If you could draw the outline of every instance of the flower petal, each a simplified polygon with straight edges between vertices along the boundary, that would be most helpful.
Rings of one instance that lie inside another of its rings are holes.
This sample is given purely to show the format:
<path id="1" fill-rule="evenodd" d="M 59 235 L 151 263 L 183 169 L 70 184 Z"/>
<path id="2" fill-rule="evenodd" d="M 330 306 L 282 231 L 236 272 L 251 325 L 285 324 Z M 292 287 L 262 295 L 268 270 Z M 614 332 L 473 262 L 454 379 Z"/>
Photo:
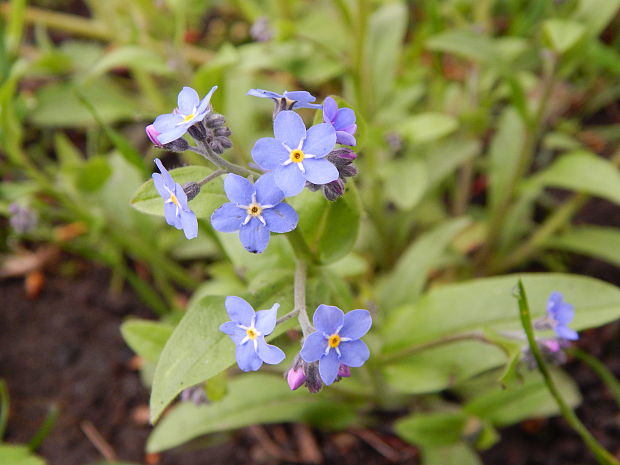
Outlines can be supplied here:
<path id="1" fill-rule="evenodd" d="M 569 340 L 575 340 L 579 339 L 578 333 L 574 330 L 570 328 L 567 326 L 562 325 L 558 325 L 555 329 L 556 334 L 561 338 Z"/>
<path id="2" fill-rule="evenodd" d="M 224 204 L 214 211 L 211 217 L 211 223 L 214 229 L 221 232 L 233 232 L 239 230 L 246 216 L 246 212 L 241 208 L 230 202 Z"/>
<path id="3" fill-rule="evenodd" d="M 277 205 L 284 200 L 284 193 L 276 186 L 273 172 L 267 172 L 258 178 L 254 185 L 256 192 L 256 197 L 259 204 L 264 205 Z"/>
<path id="4" fill-rule="evenodd" d="M 283 192 L 286 197 L 297 195 L 302 191 L 305 185 L 305 177 L 301 170 L 297 167 L 295 163 L 291 163 L 290 165 L 278 167 L 274 172 L 274 177 L 276 184 Z"/>
<path id="5" fill-rule="evenodd" d="M 236 353 L 236 357 L 237 363 L 240 369 L 245 372 L 250 371 L 257 371 L 261 367 L 263 362 L 255 351 L 253 343 L 251 341 L 247 341 L 247 342 L 243 344 L 237 345 Z"/>
<path id="6" fill-rule="evenodd" d="M 363 341 L 359 340 L 343 342 L 338 346 L 341 352 L 340 362 L 351 367 L 360 367 L 367 361 L 370 355 L 369 349 Z"/>
<path id="7" fill-rule="evenodd" d="M 330 124 L 326 123 L 322 123 L 313 126 L 307 131 L 307 135 L 302 148 L 305 154 L 311 154 L 318 158 L 321 158 L 325 156 L 334 148 L 336 141 L 336 133 L 334 127 Z"/>
<path id="8" fill-rule="evenodd" d="M 217 85 L 211 88 L 211 89 L 206 95 L 200 102 L 197 109 L 197 114 L 200 114 L 206 111 L 209 105 L 212 96 L 215 91 L 218 87 Z"/>
<path id="9" fill-rule="evenodd" d="M 262 215 L 266 222 L 268 228 L 271 232 L 280 233 L 285 233 L 293 230 L 297 226 L 298 220 L 297 212 L 289 205 L 285 203 L 281 203 L 273 208 L 263 210 Z"/>
<path id="10" fill-rule="evenodd" d="M 353 124 L 356 122 L 356 118 L 355 114 L 353 110 L 349 108 L 342 108 L 338 110 L 337 114 L 333 123 L 335 129 L 343 129 Z"/>
<path id="11" fill-rule="evenodd" d="M 252 202 L 252 196 L 255 192 L 254 186 L 252 184 L 249 180 L 241 176 L 232 173 L 226 175 L 224 182 L 224 187 L 227 197 L 233 202 L 240 205 L 250 205 Z"/>
<path id="12" fill-rule="evenodd" d="M 250 326 L 252 322 L 252 318 L 256 315 L 252 307 L 245 299 L 235 296 L 228 296 L 225 300 L 225 306 L 228 314 L 232 321 L 246 326 Z"/>
<path id="13" fill-rule="evenodd" d="M 370 312 L 362 309 L 357 309 L 349 312 L 344 315 L 344 322 L 341 331 L 339 332 L 340 336 L 353 339 L 358 339 L 365 335 L 371 327 L 372 323 Z"/>
<path id="14" fill-rule="evenodd" d="M 570 303 L 562 302 L 557 308 L 556 315 L 555 313 L 555 318 L 560 325 L 565 325 L 569 323 L 573 320 L 574 316 L 574 308 Z"/>
<path id="15" fill-rule="evenodd" d="M 181 209 L 180 214 L 182 226 L 186 239 L 192 239 L 197 237 L 198 232 L 198 228 L 197 219 L 195 214 L 192 210 Z"/>
<path id="16" fill-rule="evenodd" d="M 236 345 L 239 345 L 243 339 L 247 336 L 247 332 L 240 328 L 237 323 L 232 321 L 228 321 L 219 326 L 220 331 L 230 336 L 233 341 Z"/>
<path id="17" fill-rule="evenodd" d="M 313 324 L 317 331 L 330 335 L 338 331 L 342 326 L 344 322 L 344 314 L 338 307 L 321 304 L 317 308 L 313 317 Z"/>
<path id="18" fill-rule="evenodd" d="M 325 123 L 333 123 L 336 116 L 338 110 L 338 106 L 335 100 L 331 97 L 326 97 L 323 102 L 323 118 Z"/>
<path id="19" fill-rule="evenodd" d="M 239 234 L 241 243 L 242 243 L 245 249 L 252 253 L 262 253 L 266 248 L 268 244 L 270 236 L 269 230 L 256 218 L 252 218 L 247 224 L 241 225 Z"/>
<path id="20" fill-rule="evenodd" d="M 339 358 L 335 350 L 331 350 L 328 354 L 320 359 L 319 364 L 319 373 L 323 382 L 327 385 L 332 384 L 335 380 L 337 376 L 339 368 L 340 363 Z"/>
<path id="21" fill-rule="evenodd" d="M 339 177 L 338 169 L 331 162 L 326 159 L 318 158 L 320 159 L 312 159 L 304 160 L 305 175 L 305 179 L 314 184 L 322 185 L 337 180 Z"/>
<path id="22" fill-rule="evenodd" d="M 336 133 L 337 143 L 344 145 L 353 146 L 357 145 L 356 144 L 356 140 L 354 136 L 348 132 L 342 131 L 337 131 Z"/>
<path id="23" fill-rule="evenodd" d="M 177 215 L 177 207 L 173 203 L 167 202 L 164 205 L 164 216 L 168 224 L 178 229 L 182 227 L 180 219 Z"/>
<path id="24" fill-rule="evenodd" d="M 275 138 L 287 146 L 291 149 L 296 149 L 304 139 L 306 136 L 306 130 L 305 125 L 301 117 L 296 112 L 285 110 L 278 113 L 274 121 L 274 132 Z"/>
<path id="25" fill-rule="evenodd" d="M 563 297 L 561 293 L 556 291 L 552 292 L 548 299 L 547 304 L 547 311 L 550 312 L 554 312 L 558 306 L 562 303 Z"/>
<path id="26" fill-rule="evenodd" d="M 182 124 L 170 130 L 163 132 L 157 137 L 161 144 L 166 144 L 182 137 L 187 131 L 189 127 L 192 123 L 188 123 L 186 124 Z"/>
<path id="27" fill-rule="evenodd" d="M 300 352 L 300 355 L 304 361 L 309 362 L 307 363 L 318 361 L 323 355 L 327 346 L 327 341 L 323 335 L 317 331 L 308 336 L 304 341 L 303 346 Z"/>
<path id="28" fill-rule="evenodd" d="M 169 189 L 174 192 L 175 186 L 173 179 L 167 170 L 163 165 L 159 158 L 156 158 L 154 161 L 156 165 L 160 171 L 165 185 Z M 166 199 L 169 198 L 169 193 L 165 192 L 167 193 Z"/>
<path id="29" fill-rule="evenodd" d="M 289 158 L 289 153 L 283 146 L 281 142 L 274 138 L 261 138 L 256 142 L 251 151 L 253 160 L 263 169 L 267 170 L 271 170 L 278 167 Z"/>
<path id="30" fill-rule="evenodd" d="M 287 99 L 297 101 L 301 103 L 308 103 L 313 102 L 317 99 L 313 95 L 306 91 L 284 91 L 284 95 Z"/>
<path id="31" fill-rule="evenodd" d="M 265 98 L 270 98 L 274 99 L 283 98 L 284 96 L 280 94 L 278 94 L 274 92 L 261 89 L 250 89 L 247 93 L 247 95 L 256 96 L 256 97 Z"/>
<path id="32" fill-rule="evenodd" d="M 192 113 L 199 104 L 200 99 L 198 94 L 193 88 L 185 86 L 178 94 L 177 104 L 178 108 L 183 115 L 188 115 Z"/>
<path id="33" fill-rule="evenodd" d="M 285 353 L 279 348 L 273 345 L 267 344 L 262 336 L 258 341 L 257 348 L 257 354 L 262 361 L 268 364 L 274 365 L 278 364 L 283 361 L 285 357 Z"/>
<path id="34" fill-rule="evenodd" d="M 275 328 L 277 316 L 277 311 L 279 307 L 278 302 L 271 307 L 273 308 L 266 310 L 261 310 L 256 312 L 256 320 L 255 325 L 256 329 L 260 332 L 265 336 L 271 334 Z"/>
<path id="35" fill-rule="evenodd" d="M 152 176 L 153 182 L 154 180 L 154 185 L 160 196 L 165 200 L 166 200 L 170 197 L 169 192 L 165 189 L 164 184 L 165 184 L 164 179 L 162 175 L 158 173 L 153 173 Z"/>
<path id="36" fill-rule="evenodd" d="M 155 120 L 152 125 L 159 134 L 175 129 L 179 123 L 183 121 L 183 117 L 178 114 L 169 113 L 171 114 L 163 114 L 158 116 Z M 161 141 L 158 136 L 158 140 L 161 144 Z"/>

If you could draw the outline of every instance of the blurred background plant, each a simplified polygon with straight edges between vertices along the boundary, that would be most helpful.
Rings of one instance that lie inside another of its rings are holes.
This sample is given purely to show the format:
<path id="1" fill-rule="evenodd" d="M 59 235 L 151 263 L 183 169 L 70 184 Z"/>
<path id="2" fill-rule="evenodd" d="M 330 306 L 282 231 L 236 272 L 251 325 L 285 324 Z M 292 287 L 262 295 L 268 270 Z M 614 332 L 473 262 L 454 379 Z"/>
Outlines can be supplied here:
<path id="1" fill-rule="evenodd" d="M 319 399 L 309 398 L 310 409 L 292 408 L 304 394 L 289 393 L 284 382 L 264 373 L 227 381 L 221 371 L 189 377 L 197 383 L 208 379 L 213 413 L 180 404 L 155 430 L 148 444 L 151 451 L 165 450 L 204 434 L 261 422 L 304 420 L 333 429 L 374 418 L 359 413 L 383 410 L 413 413 L 394 427 L 400 436 L 422 448 L 425 463 L 479 463 L 471 445 L 484 449 L 497 441 L 496 427 L 559 411 L 538 374 L 525 372 L 522 383 L 513 381 L 521 347 L 503 340 L 495 345 L 464 339 L 417 355 L 420 350 L 452 335 L 482 328 L 488 340 L 496 340 L 496 331 L 519 324 L 514 298 L 494 291 L 513 288 L 517 278 L 473 279 L 518 271 L 576 271 L 574 254 L 588 255 L 619 266 L 620 132 L 618 105 L 620 67 L 619 0 L 459 0 L 408 2 L 384 0 L 284 1 L 137 0 L 41 1 L 10 0 L 1 3 L 3 41 L 0 45 L 0 137 L 2 152 L 0 203 L 3 260 L 0 276 L 27 276 L 35 292 L 38 272 L 65 250 L 110 267 L 112 291 L 128 283 L 163 321 L 130 320 L 123 327 L 124 338 L 142 358 L 144 380 L 150 385 L 159 355 L 180 318 L 201 306 L 202 296 L 256 293 L 254 305 L 279 297 L 283 307 L 291 307 L 293 260 L 285 242 L 276 240 L 264 256 L 249 256 L 226 236 L 214 232 L 206 220 L 211 204 L 203 211 L 198 240 L 186 241 L 181 233 L 129 207 L 134 192 L 148 176 L 156 155 L 175 165 L 206 163 L 193 153 L 165 154 L 149 145 L 143 129 L 157 114 L 169 112 L 182 85 L 192 85 L 202 96 L 217 83 L 212 102 L 232 130 L 233 147 L 225 157 L 247 165 L 254 140 L 270 132 L 270 105 L 245 95 L 249 88 L 308 90 L 319 96 L 338 94 L 356 111 L 358 126 L 357 188 L 346 195 L 360 201 L 364 213 L 347 208 L 333 213 L 351 227 L 329 231 L 335 238 L 321 250 L 325 265 L 313 271 L 308 305 L 330 298 L 342 308 L 370 307 L 377 311 L 371 368 L 378 377 L 347 381 Z M 603 324 L 620 316 L 619 289 L 584 277 L 551 274 L 523 279 L 540 313 L 551 290 L 563 290 L 577 309 L 576 330 Z M 580 398 L 571 380 L 559 371 L 556 375 L 571 406 Z M 247 413 L 248 404 L 267 403 L 277 394 L 282 415 L 273 417 L 273 406 Z M 587 224 L 593 200 L 607 212 Z M 270 389 L 252 397 L 253 376 Z M 492 320 L 496 308 L 508 313 L 506 325 Z M 437 394 L 449 388 L 458 403 Z M 501 392 L 496 381 L 500 376 L 511 388 Z M 390 396 L 381 396 L 378 384 L 389 387 Z M 178 422 L 193 422 L 195 427 L 180 429 Z M 71 274 L 70 265 L 53 268 Z M 326 410 L 340 408 L 326 421 Z M 178 393 L 167 392 L 166 405 Z M 469 280 L 462 288 L 449 284 Z"/>

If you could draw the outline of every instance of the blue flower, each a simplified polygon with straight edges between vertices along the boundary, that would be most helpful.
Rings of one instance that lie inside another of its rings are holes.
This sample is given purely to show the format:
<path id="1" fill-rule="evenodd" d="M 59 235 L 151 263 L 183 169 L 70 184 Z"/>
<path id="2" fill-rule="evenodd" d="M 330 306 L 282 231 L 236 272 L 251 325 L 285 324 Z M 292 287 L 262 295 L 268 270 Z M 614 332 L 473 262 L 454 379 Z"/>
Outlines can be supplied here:
<path id="1" fill-rule="evenodd" d="M 153 173 L 152 176 L 157 191 L 164 200 L 164 212 L 166 221 L 170 225 L 183 230 L 187 239 L 196 238 L 198 229 L 196 216 L 193 211 L 189 208 L 186 194 L 181 186 L 174 181 L 159 159 L 154 160 L 161 173 Z"/>
<path id="2" fill-rule="evenodd" d="M 279 304 L 274 304 L 271 309 L 255 312 L 251 305 L 242 298 L 234 296 L 228 296 L 225 301 L 225 306 L 231 321 L 225 323 L 220 326 L 220 331 L 230 336 L 236 346 L 236 358 L 239 368 L 243 371 L 256 371 L 261 367 L 263 362 L 269 364 L 279 364 L 285 357 L 284 352 L 277 347 L 266 343 L 265 336 L 270 334 L 275 328 Z"/>
<path id="3" fill-rule="evenodd" d="M 352 310 L 345 315 L 340 309 L 334 306 L 319 305 L 313 317 L 313 323 L 317 331 L 308 336 L 305 340 L 300 354 L 303 360 L 309 363 L 319 360 L 319 374 L 326 385 L 332 384 L 338 376 L 341 365 L 352 367 L 361 367 L 369 357 L 369 350 L 365 343 L 359 339 L 367 333 L 371 326 L 372 322 L 370 314 L 367 310 Z"/>
<path id="4" fill-rule="evenodd" d="M 551 294 L 547 303 L 547 318 L 549 321 L 556 334 L 560 339 L 573 340 L 577 340 L 579 337 L 576 331 L 568 327 L 568 324 L 574 319 L 574 309 L 572 305 L 563 301 L 563 297 L 561 293 L 556 291 Z"/>
<path id="5" fill-rule="evenodd" d="M 330 124 L 324 123 L 313 126 L 307 132 L 303 121 L 299 115 L 291 111 L 280 111 L 274 121 L 274 132 L 275 138 L 261 138 L 255 144 L 252 150 L 252 156 L 254 160 L 262 169 L 273 170 L 275 183 L 284 192 L 285 196 L 293 196 L 300 193 L 303 189 L 306 181 L 319 185 L 325 184 L 336 180 L 339 176 L 338 169 L 329 161 L 325 158 L 335 146 L 336 140 L 336 132 Z"/>
<path id="6" fill-rule="evenodd" d="M 202 121 L 210 111 L 209 103 L 212 95 L 218 86 L 213 86 L 207 95 L 201 101 L 197 92 L 193 89 L 189 87 L 183 87 L 178 96 L 178 106 L 173 113 L 160 115 L 155 119 L 151 133 L 157 133 L 155 137 L 159 145 L 164 145 L 183 136 L 191 126 Z"/>
<path id="7" fill-rule="evenodd" d="M 270 237 L 270 232 L 285 233 L 294 229 L 298 221 L 298 215 L 291 206 L 283 202 L 285 194 L 275 185 L 272 173 L 265 173 L 253 184 L 247 179 L 235 174 L 227 174 L 224 183 L 224 189 L 230 201 L 220 207 L 212 214 L 211 221 L 214 229 L 223 232 L 233 232 L 238 230 L 241 241 L 245 249 L 253 253 L 260 253 L 264 251 L 268 244 Z"/>
<path id="8" fill-rule="evenodd" d="M 335 100 L 331 97 L 327 97 L 324 101 L 323 106 L 323 116 L 324 122 L 332 125 L 336 131 L 337 143 L 350 146 L 356 146 L 356 140 L 354 136 L 357 128 L 355 112 L 349 108 L 343 108 L 339 109 Z"/>
<path id="9" fill-rule="evenodd" d="M 276 106 L 282 105 L 282 110 L 290 110 L 300 108 L 308 108 L 315 109 L 322 108 L 323 105 L 311 103 L 317 99 L 306 91 L 292 91 L 290 92 L 286 91 L 282 94 L 260 89 L 250 89 L 247 94 L 248 95 L 264 98 L 271 98 L 276 102 Z"/>

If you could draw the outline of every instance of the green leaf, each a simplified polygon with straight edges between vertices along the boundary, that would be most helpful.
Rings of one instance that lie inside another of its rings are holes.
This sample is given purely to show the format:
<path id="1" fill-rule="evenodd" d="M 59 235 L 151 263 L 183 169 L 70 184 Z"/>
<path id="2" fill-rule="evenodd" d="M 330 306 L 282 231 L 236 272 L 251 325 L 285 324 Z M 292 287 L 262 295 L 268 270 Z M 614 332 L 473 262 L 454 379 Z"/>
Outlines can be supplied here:
<path id="1" fill-rule="evenodd" d="M 555 400 L 549 392 L 539 372 L 535 371 L 530 371 L 525 374 L 523 382 L 503 389 L 496 385 L 490 389 L 481 392 L 475 383 L 468 390 L 475 396 L 464 405 L 465 412 L 489 421 L 499 427 L 507 426 L 532 417 L 543 417 L 558 414 L 559 409 Z M 564 399 L 572 407 L 579 405 L 581 398 L 577 387 L 570 377 L 558 369 L 553 371 L 553 378 Z"/>
<path id="2" fill-rule="evenodd" d="M 31 452 L 26 446 L 20 446 L 4 445 L 0 444 L 0 462 L 4 465 L 45 465 L 46 461 L 39 457 L 31 453 Z"/>
<path id="3" fill-rule="evenodd" d="M 455 131 L 458 127 L 458 121 L 452 116 L 447 114 L 436 112 L 426 112 L 407 118 L 398 126 L 398 130 L 413 143 L 419 144 L 433 141 L 441 138 Z"/>
<path id="4" fill-rule="evenodd" d="M 387 383 L 396 391 L 409 394 L 414 394 L 436 392 L 455 385 L 483 372 L 499 366 L 506 362 L 506 354 L 499 348 L 473 340 L 466 340 L 447 344 L 443 344 L 436 347 L 426 348 L 412 355 L 400 357 L 397 361 L 384 364 L 384 375 Z"/>
<path id="5" fill-rule="evenodd" d="M 191 303 L 186 313 L 165 346 L 156 368 L 150 402 L 151 423 L 155 423 L 169 403 L 184 389 L 203 382 L 223 371 L 235 362 L 235 348 L 230 338 L 218 330 L 221 324 L 230 320 L 226 312 L 224 304 L 225 298 L 220 296 L 208 296 Z M 290 300 L 292 293 L 292 279 L 283 280 L 270 286 L 249 300 L 256 310 L 269 308 L 276 302 L 281 304 L 279 312 L 281 316 L 292 308 Z M 267 339 L 275 337 L 287 329 L 288 325 L 279 325 Z"/>
<path id="6" fill-rule="evenodd" d="M 465 218 L 460 218 L 445 223 L 426 233 L 420 237 L 406 249 L 394 268 L 379 288 L 379 300 L 381 307 L 388 309 L 407 302 L 413 302 L 420 294 L 427 280 L 428 273 L 435 267 L 454 237 L 469 224 L 469 220 Z"/>
<path id="7" fill-rule="evenodd" d="M 104 78 L 92 80 L 77 87 L 70 83 L 63 82 L 50 84 L 38 90 L 35 96 L 36 102 L 36 108 L 30 113 L 32 123 L 38 126 L 51 127 L 76 127 L 91 126 L 95 124 L 95 119 L 85 106 L 79 101 L 77 90 L 88 98 L 104 122 L 108 123 L 135 118 L 137 107 L 129 97 L 111 80 Z"/>
<path id="8" fill-rule="evenodd" d="M 395 423 L 394 428 L 397 434 L 406 441 L 421 447 L 432 447 L 448 445 L 460 442 L 464 431 L 467 420 L 466 414 L 459 410 L 452 412 L 416 413 L 399 420 Z"/>
<path id="9" fill-rule="evenodd" d="M 106 158 L 102 156 L 93 156 L 73 170 L 76 186 L 79 190 L 84 191 L 91 192 L 99 190 L 111 176 L 112 170 Z"/>
<path id="10" fill-rule="evenodd" d="M 174 327 L 168 325 L 163 323 L 154 321 L 137 319 L 132 319 L 125 322 L 121 325 L 121 332 L 125 341 L 131 348 L 136 353 L 145 360 L 152 363 L 156 363 L 167 341 L 173 333 Z"/>
<path id="11" fill-rule="evenodd" d="M 199 436 L 215 432 L 231 430 L 254 424 L 276 423 L 309 420 L 316 416 L 316 408 L 323 406 L 323 416 L 329 411 L 335 417 L 353 409 L 352 404 L 338 406 L 336 401 L 327 401 L 321 396 L 315 396 L 303 391 L 291 391 L 283 377 L 259 373 L 249 373 L 234 378 L 229 384 L 229 393 L 222 401 L 203 406 L 197 407 L 190 403 L 182 403 L 175 407 L 156 427 L 147 442 L 147 452 L 159 452 L 177 446 Z"/>
<path id="12" fill-rule="evenodd" d="M 385 197 L 391 201 L 401 210 L 409 210 L 416 206 L 425 193 L 428 186 L 428 175 L 425 162 L 421 160 L 408 160 L 395 160 L 389 164 L 383 165 L 386 167 L 381 174 L 384 179 Z"/>
<path id="13" fill-rule="evenodd" d="M 223 190 L 223 182 L 221 178 L 216 178 L 203 186 L 200 192 L 194 199 L 189 202 L 189 206 L 199 218 L 209 218 L 212 212 L 228 200 Z M 161 216 L 164 216 L 164 201 L 155 188 L 153 180 L 151 179 L 143 184 L 136 192 L 131 200 L 131 205 L 136 209 L 144 213 Z M 204 166 L 193 165 L 177 168 L 169 171 L 175 182 L 182 186 L 186 183 L 191 182 L 198 182 L 213 172 L 211 169 Z"/>
<path id="14" fill-rule="evenodd" d="M 299 222 L 298 227 L 306 242 L 317 261 L 322 264 L 332 263 L 342 258 L 350 252 L 356 241 L 359 229 L 361 213 L 360 199 L 354 185 L 348 182 L 346 194 L 333 202 L 327 201 L 321 193 L 305 190 L 299 195 L 289 199 L 289 203 L 295 208 L 299 216 Z"/>
<path id="15" fill-rule="evenodd" d="M 556 237 L 550 239 L 545 243 L 545 247 L 556 249 L 565 250 L 597 258 L 601 260 L 606 261 L 620 267 L 620 232 L 617 228 L 596 226 L 583 226 L 574 228 Z"/>
<path id="16" fill-rule="evenodd" d="M 165 60 L 161 56 L 150 50 L 134 45 L 129 45 L 116 48 L 111 51 L 98 60 L 96 64 L 90 70 L 89 74 L 93 76 L 103 74 L 110 70 L 117 68 L 134 68 L 161 75 L 172 74 L 173 72 L 172 68 L 166 64 Z"/>
<path id="17" fill-rule="evenodd" d="M 620 4 L 620 0 L 579 0 L 579 5 L 573 17 L 585 24 L 588 34 L 592 36 L 598 36 L 609 23 L 617 14 Z"/>
<path id="18" fill-rule="evenodd" d="M 561 54 L 563 54 L 574 46 L 584 35 L 586 31 L 585 27 L 581 24 L 574 21 L 559 19 L 549 19 L 543 23 L 543 30 L 547 41 L 553 50 Z"/>
<path id="19" fill-rule="evenodd" d="M 470 446 L 464 442 L 460 442 L 449 446 L 435 447 L 427 447 L 422 450 L 423 464 L 426 465 L 446 465 L 450 464 L 467 465 L 482 465 L 482 462 L 475 451 L 474 452 Z"/>
<path id="20" fill-rule="evenodd" d="M 489 328 L 495 331 L 520 331 L 519 317 L 514 308 L 513 290 L 520 277 L 524 282 L 533 311 L 533 319 L 546 314 L 546 303 L 551 292 L 558 291 L 564 295 L 565 300 L 575 306 L 575 318 L 571 325 L 576 331 L 605 324 L 620 317 L 620 289 L 610 284 L 585 276 L 556 273 L 527 273 L 523 274 L 480 279 L 435 288 L 425 295 L 414 305 L 405 305 L 390 313 L 382 329 L 388 342 L 383 351 L 388 354 L 445 337 Z"/>
<path id="21" fill-rule="evenodd" d="M 525 129 L 525 125 L 515 108 L 509 107 L 504 110 L 501 116 L 498 125 L 498 129 L 492 140 L 489 152 L 490 163 L 489 170 L 489 184 L 490 206 L 493 211 L 497 210 L 511 193 L 510 184 L 513 177 L 517 169 L 524 144 Z"/>
<path id="22" fill-rule="evenodd" d="M 620 174 L 617 167 L 609 161 L 586 151 L 576 151 L 561 156 L 545 170 L 527 180 L 524 187 L 533 184 L 563 188 L 598 196 L 616 203 L 620 205 Z"/>
<path id="23" fill-rule="evenodd" d="M 500 56 L 493 40 L 487 37 L 468 30 L 456 30 L 441 33 L 428 39 L 426 45 L 429 50 L 448 53 L 475 61 L 482 63 L 491 63 L 500 61 Z"/>
<path id="24" fill-rule="evenodd" d="M 396 72 L 396 68 L 401 55 L 408 17 L 407 8 L 403 2 L 393 2 L 377 9 L 372 15 L 369 22 L 369 29 L 366 39 L 366 49 L 368 53 L 366 62 L 371 67 L 371 77 L 374 99 L 379 106 L 392 89 Z"/>

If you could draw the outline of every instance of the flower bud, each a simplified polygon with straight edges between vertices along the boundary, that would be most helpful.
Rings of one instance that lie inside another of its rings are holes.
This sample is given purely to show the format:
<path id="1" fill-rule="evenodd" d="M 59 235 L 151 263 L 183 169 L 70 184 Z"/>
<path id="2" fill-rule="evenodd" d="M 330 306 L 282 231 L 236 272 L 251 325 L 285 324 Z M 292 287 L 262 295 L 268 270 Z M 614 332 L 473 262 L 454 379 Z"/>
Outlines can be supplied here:
<path id="1" fill-rule="evenodd" d="M 201 189 L 201 185 L 196 182 L 190 182 L 183 185 L 183 189 L 187 197 L 187 200 L 190 201 L 194 199 L 199 193 Z"/>
<path id="2" fill-rule="evenodd" d="M 38 217 L 35 211 L 28 208 L 17 203 L 11 203 L 8 208 L 10 215 L 9 222 L 14 231 L 20 234 L 26 233 L 34 229 L 38 222 Z"/>
<path id="3" fill-rule="evenodd" d="M 191 402 L 196 406 L 208 404 L 209 402 L 203 384 L 193 386 L 182 391 L 180 398 L 182 402 Z"/>
<path id="4" fill-rule="evenodd" d="M 188 128 L 188 132 L 192 138 L 193 138 L 197 141 L 204 141 L 206 138 L 206 129 L 201 121 Z"/>
<path id="5" fill-rule="evenodd" d="M 306 377 L 301 367 L 296 368 L 291 368 L 287 371 L 286 375 L 288 384 L 291 390 L 296 390 L 305 383 Z"/>
<path id="6" fill-rule="evenodd" d="M 157 138 L 157 137 L 160 133 L 156 130 L 153 124 L 149 124 L 145 129 L 147 135 L 153 144 L 157 146 L 161 147 L 162 145 Z"/>
<path id="7" fill-rule="evenodd" d="M 345 189 L 346 178 L 357 175 L 357 169 L 351 162 L 358 156 L 355 152 L 347 148 L 339 148 L 331 152 L 327 155 L 326 159 L 336 166 L 339 173 L 339 178 L 329 183 L 320 185 L 306 182 L 306 187 L 312 191 L 316 191 L 320 189 L 327 200 L 334 201 L 344 195 Z"/>
<path id="8" fill-rule="evenodd" d="M 338 376 L 341 377 L 349 377 L 351 376 L 350 367 L 346 365 L 342 364 L 340 364 L 338 372 Z"/>
<path id="9" fill-rule="evenodd" d="M 293 363 L 289 369 L 284 373 L 288 384 L 291 390 L 295 390 L 304 385 L 312 393 L 316 393 L 320 391 L 323 386 L 323 383 L 320 376 L 317 362 L 307 363 L 298 354 L 295 358 Z"/>

